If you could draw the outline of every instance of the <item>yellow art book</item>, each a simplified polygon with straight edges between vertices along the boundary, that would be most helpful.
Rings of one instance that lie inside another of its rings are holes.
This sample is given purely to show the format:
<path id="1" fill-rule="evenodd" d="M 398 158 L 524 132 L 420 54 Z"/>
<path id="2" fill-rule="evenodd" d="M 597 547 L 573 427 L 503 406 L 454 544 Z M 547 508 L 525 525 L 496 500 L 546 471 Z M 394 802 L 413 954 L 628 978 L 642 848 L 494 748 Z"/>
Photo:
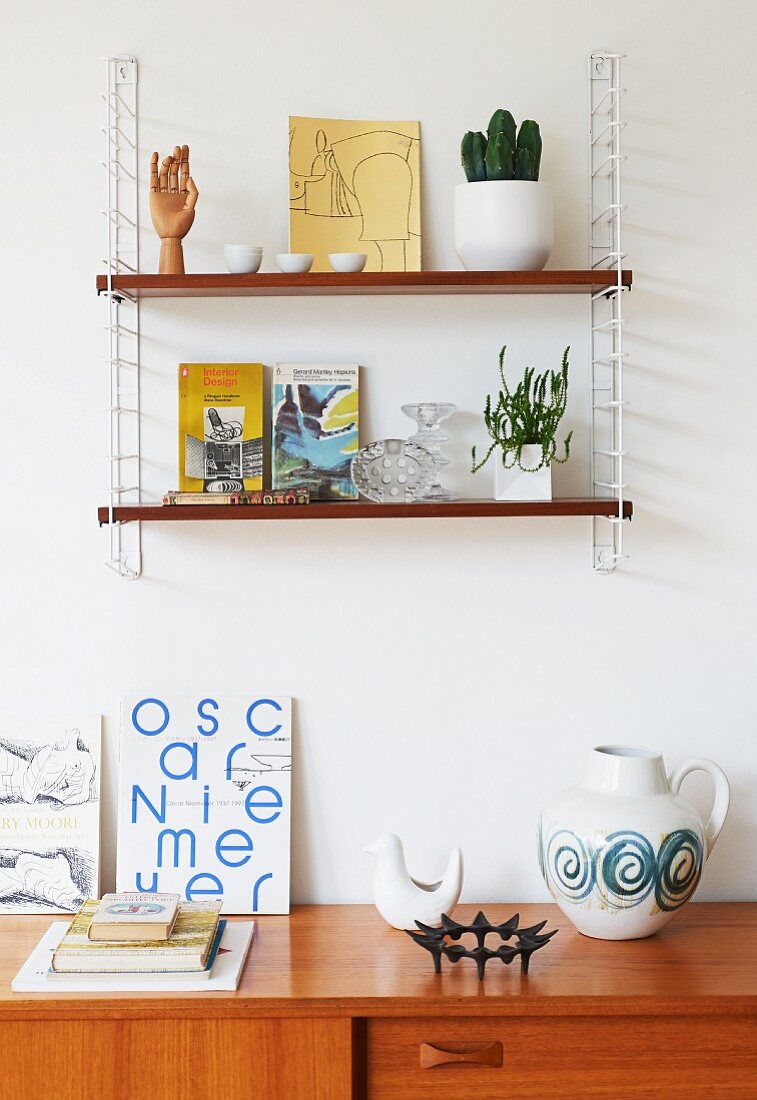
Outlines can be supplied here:
<path id="1" fill-rule="evenodd" d="M 328 253 L 357 252 L 367 254 L 366 272 L 421 271 L 420 124 L 416 121 L 361 121 L 290 116 L 289 123 L 290 251 L 314 254 L 313 271 L 330 271 Z"/>
<path id="2" fill-rule="evenodd" d="M 100 972 L 181 971 L 203 969 L 216 936 L 221 906 L 221 902 L 181 902 L 170 937 L 166 940 L 147 940 L 128 942 L 93 942 L 88 935 L 91 921 L 99 906 L 99 900 L 87 900 L 74 918 L 53 956 L 52 969 L 57 972 L 95 973 Z"/>
<path id="3" fill-rule="evenodd" d="M 179 490 L 206 493 L 230 493 L 263 488 L 263 365 L 259 363 L 214 364 L 210 363 L 182 363 L 179 367 Z"/>

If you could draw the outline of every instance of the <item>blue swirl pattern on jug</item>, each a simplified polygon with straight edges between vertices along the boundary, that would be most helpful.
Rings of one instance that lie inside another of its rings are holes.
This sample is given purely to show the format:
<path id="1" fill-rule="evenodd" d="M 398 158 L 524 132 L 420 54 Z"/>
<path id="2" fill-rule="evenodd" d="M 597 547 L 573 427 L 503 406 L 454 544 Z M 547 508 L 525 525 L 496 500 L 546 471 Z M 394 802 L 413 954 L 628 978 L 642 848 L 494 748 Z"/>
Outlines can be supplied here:
<path id="1" fill-rule="evenodd" d="M 581 837 L 567 829 L 557 829 L 551 835 L 542 853 L 542 864 L 548 885 L 554 884 L 558 892 L 568 901 L 579 902 L 589 897 L 595 885 L 595 863 L 591 849 Z"/>
<path id="2" fill-rule="evenodd" d="M 694 831 L 685 828 L 676 830 L 665 837 L 656 852 L 649 839 L 634 829 L 614 831 L 594 843 L 569 829 L 558 827 L 546 838 L 541 833 L 540 860 L 545 881 L 554 896 L 575 904 L 595 899 L 603 906 L 612 909 L 624 909 L 636 907 L 653 895 L 657 910 L 670 913 L 684 904 L 695 890 L 702 872 L 704 853 L 702 841 Z"/>

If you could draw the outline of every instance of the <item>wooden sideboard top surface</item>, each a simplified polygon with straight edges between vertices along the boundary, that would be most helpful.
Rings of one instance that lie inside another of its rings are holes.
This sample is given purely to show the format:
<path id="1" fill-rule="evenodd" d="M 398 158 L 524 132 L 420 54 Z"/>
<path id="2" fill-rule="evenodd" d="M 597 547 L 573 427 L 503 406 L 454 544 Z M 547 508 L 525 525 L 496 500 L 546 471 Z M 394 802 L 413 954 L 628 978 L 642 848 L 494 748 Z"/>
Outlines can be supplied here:
<path id="1" fill-rule="evenodd" d="M 689 904 L 662 932 L 645 940 L 617 942 L 593 940 L 580 936 L 557 908 L 550 904 L 484 905 L 491 920 L 503 921 L 517 911 L 527 925 L 548 917 L 548 928 L 560 928 L 552 943 L 533 956 L 530 975 L 522 975 L 517 962 L 508 968 L 496 962 L 488 964 L 486 982 L 478 983 L 473 962 L 443 963 L 443 974 L 434 975 L 431 957 L 404 934 L 387 927 L 371 905 L 295 906 L 290 916 L 259 916 L 255 937 L 237 993 L 23 994 L 12 993 L 10 982 L 49 924 L 51 917 L 0 916 L 0 1019 L 113 1018 L 156 1018 L 310 1017 L 622 1015 L 699 1015 L 726 1011 L 757 1015 L 757 903 Z M 472 918 L 478 907 L 464 904 L 454 912 L 458 919 Z"/>

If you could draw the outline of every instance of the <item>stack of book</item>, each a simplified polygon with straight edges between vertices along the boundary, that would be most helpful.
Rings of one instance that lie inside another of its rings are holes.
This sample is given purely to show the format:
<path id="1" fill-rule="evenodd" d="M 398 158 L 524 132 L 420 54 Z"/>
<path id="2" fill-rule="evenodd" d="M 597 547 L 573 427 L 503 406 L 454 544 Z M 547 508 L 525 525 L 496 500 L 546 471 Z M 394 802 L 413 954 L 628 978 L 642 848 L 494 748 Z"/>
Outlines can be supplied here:
<path id="1" fill-rule="evenodd" d="M 123 991 L 146 990 L 178 991 L 212 989 L 236 990 L 254 931 L 254 922 L 228 923 L 220 917 L 221 902 L 180 902 L 178 895 L 116 894 L 85 902 L 71 923 L 54 922 L 13 982 L 15 991 Z"/>

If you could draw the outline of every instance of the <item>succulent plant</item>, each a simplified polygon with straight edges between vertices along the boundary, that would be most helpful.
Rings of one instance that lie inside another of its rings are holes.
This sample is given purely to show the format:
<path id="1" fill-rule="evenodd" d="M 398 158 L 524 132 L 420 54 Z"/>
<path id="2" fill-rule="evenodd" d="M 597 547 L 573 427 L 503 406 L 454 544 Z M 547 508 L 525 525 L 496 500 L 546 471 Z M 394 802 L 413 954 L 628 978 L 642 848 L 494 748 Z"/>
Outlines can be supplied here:
<path id="1" fill-rule="evenodd" d="M 542 143 L 538 124 L 532 120 L 524 120 L 518 131 L 512 114 L 504 109 L 497 109 L 492 116 L 486 133 L 469 131 L 464 135 L 461 146 L 461 161 L 469 182 L 480 182 L 488 180 L 509 180 L 514 179 L 536 181 L 539 177 Z"/>
<path id="2" fill-rule="evenodd" d="M 499 360 L 499 370 L 502 388 L 494 405 L 491 395 L 487 395 L 484 413 L 485 426 L 492 440 L 484 459 L 476 463 L 476 448 L 472 448 L 472 473 L 476 472 L 484 466 L 497 447 L 501 448 L 501 460 L 506 469 L 518 466 L 525 472 L 534 472 L 554 462 L 565 463 L 570 455 L 571 430 L 563 440 L 564 456 L 559 458 L 556 437 L 558 427 L 566 408 L 568 384 L 568 346 L 563 353 L 561 369 L 557 372 L 551 370 L 537 375 L 532 367 L 525 370 L 522 381 L 511 391 L 503 374 L 506 346 L 501 349 Z M 522 460 L 523 448 L 535 444 L 541 448 L 541 457 L 537 465 L 524 465 Z"/>

